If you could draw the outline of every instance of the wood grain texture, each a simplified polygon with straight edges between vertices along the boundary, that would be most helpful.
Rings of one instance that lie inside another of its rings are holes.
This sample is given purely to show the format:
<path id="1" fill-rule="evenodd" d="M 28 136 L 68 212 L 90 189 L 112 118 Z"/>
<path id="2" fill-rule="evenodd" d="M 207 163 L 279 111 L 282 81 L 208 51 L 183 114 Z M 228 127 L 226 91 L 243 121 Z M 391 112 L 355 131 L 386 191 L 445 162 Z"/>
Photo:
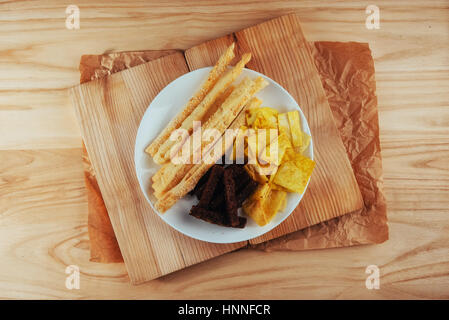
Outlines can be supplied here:
<path id="1" fill-rule="evenodd" d="M 285 16 L 245 29 L 234 34 L 213 40 L 187 50 L 185 56 L 190 69 L 196 69 L 210 65 L 229 44 L 236 40 L 238 54 L 236 58 L 246 52 L 251 52 L 253 56 L 247 67 L 264 74 L 276 81 L 290 93 L 300 105 L 308 120 L 315 146 L 314 151 L 317 164 L 312 176 L 308 189 L 300 205 L 286 221 L 270 232 L 250 241 L 254 245 L 304 228 L 333 218 L 344 214 L 361 210 L 363 203 L 360 191 L 339 134 L 336 128 L 333 117 L 309 48 L 302 31 L 298 16 L 294 14 Z"/>
<path id="2" fill-rule="evenodd" d="M 364 26 L 366 1 L 264 1 L 202 1 L 186 6 L 184 2 L 141 1 L 78 1 L 81 11 L 81 30 L 65 30 L 65 8 L 71 1 L 8 1 L 0 4 L 0 254 L 0 298 L 58 298 L 73 299 L 106 298 L 151 299 L 238 298 L 257 298 L 400 299 L 449 298 L 449 253 L 448 242 L 449 172 L 446 161 L 449 157 L 449 17 L 448 0 L 375 1 L 381 11 L 380 30 L 367 30 Z M 184 49 L 290 12 L 296 12 L 300 15 L 305 36 L 311 41 L 324 40 L 369 42 L 375 61 L 385 188 L 388 204 L 390 240 L 382 245 L 302 252 L 260 252 L 241 250 L 186 269 L 139 286 L 131 286 L 123 264 L 101 264 L 89 262 L 87 227 L 87 207 L 81 162 L 81 138 L 75 117 L 64 91 L 79 82 L 78 64 L 81 54 L 101 54 L 106 51 Z M 65 266 L 77 264 L 81 270 L 81 290 L 66 290 L 65 285 Z M 381 290 L 366 290 L 364 283 L 366 278 L 365 267 L 377 263 L 381 272 Z"/>

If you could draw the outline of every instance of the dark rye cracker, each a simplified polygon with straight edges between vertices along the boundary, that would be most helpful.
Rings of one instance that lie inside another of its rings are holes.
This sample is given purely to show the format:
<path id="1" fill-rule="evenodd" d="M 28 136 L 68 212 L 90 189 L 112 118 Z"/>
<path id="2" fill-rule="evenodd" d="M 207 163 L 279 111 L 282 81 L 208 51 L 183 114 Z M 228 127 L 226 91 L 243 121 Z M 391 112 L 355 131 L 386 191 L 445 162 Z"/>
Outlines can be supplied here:
<path id="1" fill-rule="evenodd" d="M 211 223 L 227 227 L 244 228 L 246 224 L 247 219 L 243 217 L 238 217 L 238 223 L 236 226 L 232 226 L 227 220 L 225 216 L 224 216 L 222 212 L 214 211 L 203 208 L 197 206 L 193 206 L 190 211 L 189 214 L 194 217 L 205 221 Z"/>
<path id="2" fill-rule="evenodd" d="M 241 191 L 246 186 L 248 182 L 253 181 L 248 173 L 244 168 L 244 166 L 240 165 L 232 165 L 230 167 L 232 171 L 236 187 L 236 191 L 237 193 Z"/>
<path id="3" fill-rule="evenodd" d="M 218 183 L 222 177 L 224 171 L 223 167 L 218 165 L 214 165 L 211 170 L 210 174 L 204 187 L 204 190 L 202 191 L 200 200 L 198 204 L 199 207 L 204 208 L 208 208 L 211 200 L 213 196 Z"/>
<path id="4" fill-rule="evenodd" d="M 228 220 L 231 226 L 235 227 L 239 224 L 238 213 L 238 207 L 237 200 L 235 192 L 235 184 L 233 176 L 233 169 L 225 169 L 223 176 L 224 188 L 225 199 L 226 205 L 226 212 Z"/>
<path id="5" fill-rule="evenodd" d="M 251 181 L 253 181 L 247 172 L 242 165 L 234 165 L 227 166 L 226 170 L 232 170 L 233 176 L 235 182 L 236 192 L 237 195 L 244 190 Z M 220 208 L 224 202 L 224 193 L 217 190 L 210 204 L 210 209 L 216 210 Z M 224 185 L 220 184 L 221 188 Z M 246 198 L 242 200 L 242 204 L 243 202 Z M 250 194 L 246 196 L 247 198 Z M 239 203 L 239 208 L 241 205 Z"/>
<path id="6" fill-rule="evenodd" d="M 210 174 L 212 168 L 211 168 L 202 176 L 193 190 L 189 192 L 190 195 L 194 195 L 199 199 L 201 198 L 202 190 L 203 192 L 206 183 Z M 217 165 L 224 166 L 224 164 L 217 163 Z M 216 189 L 215 192 L 215 194 L 221 190 Z M 221 184 L 220 183 L 218 187 L 220 187 Z"/>
<path id="7" fill-rule="evenodd" d="M 193 206 L 189 214 L 197 218 L 213 224 L 229 227 L 243 228 L 246 224 L 246 218 L 238 216 L 238 210 L 246 199 L 252 194 L 257 187 L 257 182 L 253 181 L 242 165 L 232 164 L 224 168 L 220 165 L 216 164 L 208 170 L 195 187 L 192 193 L 196 195 L 200 201 L 197 206 Z M 227 198 L 236 203 L 229 208 L 235 213 L 230 215 L 228 210 L 228 206 L 225 195 L 226 193 L 224 178 L 224 172 L 228 172 L 233 184 L 233 190 Z M 235 200 L 232 200 L 232 195 Z"/>

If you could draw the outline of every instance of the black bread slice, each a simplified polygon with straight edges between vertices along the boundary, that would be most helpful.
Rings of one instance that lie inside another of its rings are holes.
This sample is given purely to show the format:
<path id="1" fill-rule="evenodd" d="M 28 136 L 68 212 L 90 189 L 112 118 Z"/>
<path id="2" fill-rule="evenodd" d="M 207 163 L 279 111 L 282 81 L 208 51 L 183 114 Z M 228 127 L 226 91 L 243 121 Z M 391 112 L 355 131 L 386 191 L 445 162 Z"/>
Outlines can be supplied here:
<path id="1" fill-rule="evenodd" d="M 232 170 L 233 176 L 235 182 L 236 194 L 238 195 L 245 190 L 249 183 L 254 182 L 249 175 L 242 165 L 233 164 L 227 167 L 226 170 Z M 216 191 L 215 194 L 210 203 L 210 208 L 214 210 L 219 209 L 224 202 L 224 193 Z M 242 203 L 249 196 L 248 195 L 241 201 L 237 201 Z M 223 187 L 221 183 L 219 187 Z M 241 208 L 241 204 L 237 206 Z M 257 181 L 256 184 L 257 187 Z"/>
<path id="2" fill-rule="evenodd" d="M 226 212 L 228 220 L 231 226 L 236 227 L 239 225 L 238 209 L 237 200 L 235 192 L 235 184 L 233 176 L 233 171 L 230 169 L 225 169 L 223 176 L 224 188 L 225 199 L 226 205 Z"/>
<path id="3" fill-rule="evenodd" d="M 253 192 L 257 189 L 258 185 L 258 184 L 256 181 L 252 180 L 250 180 L 248 184 L 241 190 L 237 193 L 237 199 L 238 207 L 241 207 L 246 199 L 253 194 Z"/>
<path id="4" fill-rule="evenodd" d="M 222 166 L 218 165 L 214 165 L 212 168 L 206 183 L 203 190 L 199 201 L 198 206 L 202 208 L 208 208 L 213 195 L 218 183 L 221 179 L 223 175 L 224 170 Z"/>
<path id="5" fill-rule="evenodd" d="M 203 208 L 197 206 L 193 206 L 191 209 L 189 214 L 197 218 L 205 221 L 211 223 L 227 227 L 232 227 L 229 223 L 226 218 L 223 214 L 222 212 L 214 211 Z M 239 217 L 239 219 L 238 224 L 234 227 L 239 228 L 244 228 L 246 224 L 247 220 L 247 219 L 243 217 Z"/>

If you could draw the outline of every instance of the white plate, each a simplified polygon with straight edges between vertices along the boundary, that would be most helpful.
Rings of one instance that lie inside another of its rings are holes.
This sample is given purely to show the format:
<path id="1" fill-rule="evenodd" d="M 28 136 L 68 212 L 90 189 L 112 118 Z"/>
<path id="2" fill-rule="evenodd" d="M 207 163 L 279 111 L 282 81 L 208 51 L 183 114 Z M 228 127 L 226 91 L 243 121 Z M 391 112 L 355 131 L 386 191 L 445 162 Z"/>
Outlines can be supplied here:
<path id="1" fill-rule="evenodd" d="M 206 67 L 186 74 L 178 78 L 165 87 L 153 100 L 142 118 L 137 134 L 135 148 L 135 166 L 138 180 L 143 193 L 156 214 L 174 229 L 188 236 L 199 240 L 216 243 L 231 243 L 248 240 L 264 234 L 277 226 L 288 217 L 301 201 L 303 194 L 289 193 L 287 197 L 287 204 L 285 210 L 277 214 L 270 223 L 262 227 L 258 226 L 250 217 L 245 228 L 241 229 L 223 227 L 205 222 L 189 215 L 190 208 L 199 201 L 195 197 L 187 195 L 163 214 L 158 213 L 154 206 L 156 201 L 150 183 L 150 178 L 160 167 L 144 151 L 151 141 L 163 130 L 170 120 L 182 109 L 193 94 L 207 77 L 211 67 Z M 235 83 L 239 82 L 243 77 L 248 76 L 253 79 L 260 75 L 269 82 L 268 86 L 256 95 L 263 101 L 262 106 L 268 106 L 283 112 L 294 110 L 299 110 L 303 130 L 310 135 L 309 127 L 304 115 L 296 102 L 289 93 L 273 80 L 253 70 L 245 69 Z M 313 160 L 313 141 L 304 154 Z"/>

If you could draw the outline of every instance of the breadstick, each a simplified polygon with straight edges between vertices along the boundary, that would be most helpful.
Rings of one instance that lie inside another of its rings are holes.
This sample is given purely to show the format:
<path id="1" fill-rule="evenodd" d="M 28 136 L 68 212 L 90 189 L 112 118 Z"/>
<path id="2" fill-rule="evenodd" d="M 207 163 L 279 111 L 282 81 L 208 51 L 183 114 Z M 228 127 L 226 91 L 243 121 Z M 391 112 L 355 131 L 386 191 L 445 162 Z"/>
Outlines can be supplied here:
<path id="1" fill-rule="evenodd" d="M 158 136 L 144 151 L 154 157 L 160 147 L 169 137 L 172 131 L 179 127 L 182 123 L 201 102 L 204 98 L 211 90 L 217 82 L 221 75 L 226 71 L 229 64 L 235 56 L 234 52 L 235 44 L 233 42 L 221 56 L 214 67 L 210 72 L 208 77 L 202 85 L 200 89 L 194 94 L 185 107 L 175 118 L 173 118 L 163 131 Z"/>
<path id="2" fill-rule="evenodd" d="M 162 188 L 164 185 L 162 177 L 176 170 L 173 163 L 169 162 L 163 165 L 151 178 L 152 182 L 153 182 L 152 186 L 155 191 L 156 198 L 159 198 L 161 196 L 159 194 L 164 191 Z M 235 88 L 233 85 L 230 85 L 225 91 L 215 102 L 208 112 L 211 114 L 206 114 L 203 118 L 208 119 L 216 111 L 229 96 Z M 191 150 L 191 154 L 193 154 L 193 150 Z M 176 183 L 180 182 L 178 180 Z M 173 174 L 172 177 L 173 179 Z"/>
<path id="3" fill-rule="evenodd" d="M 233 69 L 229 70 L 218 80 L 216 84 L 205 97 L 201 102 L 181 124 L 180 128 L 187 130 L 190 135 L 193 130 L 193 121 L 200 121 L 215 101 L 229 86 L 241 73 L 244 67 L 249 61 L 251 58 L 251 53 L 246 53 Z M 182 147 L 182 143 L 178 144 L 178 150 L 170 150 L 176 142 L 171 140 L 167 139 L 160 147 L 153 159 L 157 163 L 167 163 L 170 159 L 170 155 L 176 152 Z"/>

